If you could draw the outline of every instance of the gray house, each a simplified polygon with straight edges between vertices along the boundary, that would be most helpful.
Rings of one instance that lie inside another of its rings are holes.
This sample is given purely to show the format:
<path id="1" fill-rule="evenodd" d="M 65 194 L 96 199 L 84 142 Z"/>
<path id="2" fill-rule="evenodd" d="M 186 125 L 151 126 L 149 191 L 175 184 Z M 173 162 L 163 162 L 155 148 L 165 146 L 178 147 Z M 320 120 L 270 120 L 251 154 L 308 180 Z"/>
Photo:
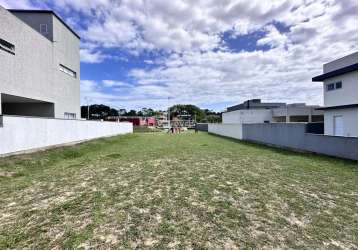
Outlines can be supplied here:
<path id="1" fill-rule="evenodd" d="M 27 116 L 49 117 L 73 119 L 80 118 L 80 57 L 79 53 L 80 37 L 59 17 L 53 11 L 41 10 L 7 10 L 0 6 L 0 114 Z"/>
<path id="2" fill-rule="evenodd" d="M 242 123 L 250 124 L 251 123 L 260 123 L 283 122 L 283 123 L 290 122 L 323 122 L 323 111 L 319 110 L 315 110 L 320 106 L 312 105 L 307 105 L 304 103 L 295 103 L 291 104 L 281 103 L 265 103 L 258 99 L 251 99 L 253 100 L 248 100 L 241 104 L 227 108 L 227 112 L 222 113 L 222 121 L 227 124 Z"/>

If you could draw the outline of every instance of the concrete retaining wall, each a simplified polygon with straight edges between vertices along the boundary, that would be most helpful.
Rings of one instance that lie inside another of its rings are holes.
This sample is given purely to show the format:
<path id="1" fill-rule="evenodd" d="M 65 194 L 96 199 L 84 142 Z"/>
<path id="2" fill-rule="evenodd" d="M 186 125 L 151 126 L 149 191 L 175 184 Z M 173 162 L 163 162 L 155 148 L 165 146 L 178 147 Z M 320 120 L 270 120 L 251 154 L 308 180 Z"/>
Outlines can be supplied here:
<path id="1" fill-rule="evenodd" d="M 134 132 L 132 123 L 103 122 L 95 121 L 75 120 L 53 119 L 11 116 L 0 116 L 2 119 L 2 128 L 0 125 L 0 156 L 22 152 L 60 145 L 73 143 L 98 138 L 130 133 Z"/>
<path id="2" fill-rule="evenodd" d="M 238 139 L 242 139 L 242 124 L 208 124 L 208 132 L 210 133 L 219 135 L 233 138 Z"/>
<path id="3" fill-rule="evenodd" d="M 331 136 L 323 135 L 309 134 L 305 134 L 305 144 L 304 149 L 308 151 L 337 157 L 349 159 L 354 160 L 358 160 L 358 138 L 352 137 L 345 137 Z"/>
<path id="4" fill-rule="evenodd" d="M 355 160 L 358 160 L 358 138 L 350 137 L 342 137 L 322 135 L 310 134 L 305 133 L 305 124 L 285 124 L 275 123 L 273 124 L 243 124 L 243 140 L 261 143 L 278 147 L 311 152 L 332 156 Z"/>
<path id="5" fill-rule="evenodd" d="M 300 151 L 310 152 L 354 160 L 358 160 L 358 137 L 343 137 L 323 135 L 311 134 L 306 133 L 306 123 L 273 123 L 267 124 L 261 123 L 259 124 L 208 124 L 208 132 L 214 134 L 247 141 L 255 142 L 272 146 Z"/>
<path id="6" fill-rule="evenodd" d="M 305 124 L 287 123 L 273 123 L 269 124 L 243 124 L 243 139 L 246 140 L 268 144 L 275 145 L 287 148 L 298 149 L 302 148 L 304 144 Z"/>

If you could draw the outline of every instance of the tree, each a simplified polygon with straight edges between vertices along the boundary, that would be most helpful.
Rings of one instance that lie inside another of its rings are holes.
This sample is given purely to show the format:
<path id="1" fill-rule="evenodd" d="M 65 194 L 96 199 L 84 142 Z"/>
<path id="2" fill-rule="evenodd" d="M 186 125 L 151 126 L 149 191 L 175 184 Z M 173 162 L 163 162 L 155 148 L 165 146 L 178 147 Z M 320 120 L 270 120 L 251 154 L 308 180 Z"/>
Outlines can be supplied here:
<path id="1" fill-rule="evenodd" d="M 205 117 L 205 114 L 203 110 L 202 110 L 198 107 L 194 105 L 189 104 L 185 105 L 180 104 L 170 107 L 170 113 L 171 119 L 179 115 L 189 115 L 194 119 L 195 117 L 198 122 L 202 121 Z"/>
<path id="2" fill-rule="evenodd" d="M 220 123 L 222 120 L 222 116 L 220 112 L 217 112 L 207 109 L 204 110 L 205 116 L 205 118 L 203 122 L 212 123 Z"/>
<path id="3" fill-rule="evenodd" d="M 94 119 L 105 119 L 109 116 L 119 116 L 119 114 L 126 116 L 144 116 L 149 117 L 162 115 L 163 111 L 157 110 L 150 108 L 143 108 L 139 111 L 133 110 L 133 109 L 128 112 L 124 109 L 118 110 L 102 104 L 96 104 L 88 106 L 81 106 L 81 117 L 87 119 L 88 111 L 89 109 L 89 118 L 93 120 Z M 181 116 L 184 120 L 185 118 L 192 119 L 196 119 L 197 122 L 214 123 L 221 122 L 221 113 L 215 112 L 211 110 L 205 109 L 201 109 L 195 105 L 187 104 L 178 104 L 170 107 L 170 115 L 172 120 L 174 117 Z"/>
<path id="4" fill-rule="evenodd" d="M 142 114 L 142 115 L 147 117 L 151 116 L 155 116 L 155 111 L 151 108 L 142 108 L 142 110 L 140 111 Z"/>
<path id="5" fill-rule="evenodd" d="M 209 116 L 208 114 L 203 122 L 212 123 L 221 123 L 222 119 L 220 113 L 219 115 L 215 114 L 210 114 Z"/>
<path id="6" fill-rule="evenodd" d="M 127 113 L 126 109 L 123 109 L 123 108 L 119 110 L 119 115 L 125 115 Z"/>
<path id="7" fill-rule="evenodd" d="M 109 116 L 118 116 L 118 111 L 115 109 L 111 108 L 108 106 L 101 104 L 95 104 L 93 105 L 87 106 L 82 106 L 81 109 L 81 117 L 87 119 L 89 112 L 89 119 L 91 120 L 95 120 L 104 119 L 108 117 Z"/>
<path id="8" fill-rule="evenodd" d="M 135 110 L 131 110 L 124 115 L 126 116 L 137 116 L 137 112 Z"/>
<path id="9" fill-rule="evenodd" d="M 111 108 L 109 112 L 109 116 L 119 116 L 119 114 L 118 110 Z"/>

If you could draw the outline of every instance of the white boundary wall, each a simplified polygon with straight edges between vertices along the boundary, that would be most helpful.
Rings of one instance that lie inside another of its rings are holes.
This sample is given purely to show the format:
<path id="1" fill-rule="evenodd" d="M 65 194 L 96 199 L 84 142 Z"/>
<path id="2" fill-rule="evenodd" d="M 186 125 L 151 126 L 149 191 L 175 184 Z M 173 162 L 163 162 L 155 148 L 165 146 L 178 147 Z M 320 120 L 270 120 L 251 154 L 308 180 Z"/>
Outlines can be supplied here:
<path id="1" fill-rule="evenodd" d="M 208 132 L 214 134 L 220 135 L 222 136 L 229 137 L 237 139 L 242 139 L 242 124 L 208 124 Z"/>
<path id="2" fill-rule="evenodd" d="M 208 124 L 208 132 L 214 134 L 232 138 L 264 144 L 271 146 L 290 149 L 298 151 L 311 152 L 331 156 L 354 160 L 358 160 L 358 137 L 349 137 L 333 136 L 313 134 L 306 133 L 306 123 L 261 123 L 259 124 Z"/>
<path id="3" fill-rule="evenodd" d="M 44 148 L 74 143 L 93 139 L 97 138 L 113 136 L 122 134 L 133 133 L 133 127 L 132 123 L 105 122 L 95 121 L 76 120 L 52 119 L 28 117 L 8 116 L 2 116 L 0 119 L 0 156 L 22 152 L 31 151 Z"/>

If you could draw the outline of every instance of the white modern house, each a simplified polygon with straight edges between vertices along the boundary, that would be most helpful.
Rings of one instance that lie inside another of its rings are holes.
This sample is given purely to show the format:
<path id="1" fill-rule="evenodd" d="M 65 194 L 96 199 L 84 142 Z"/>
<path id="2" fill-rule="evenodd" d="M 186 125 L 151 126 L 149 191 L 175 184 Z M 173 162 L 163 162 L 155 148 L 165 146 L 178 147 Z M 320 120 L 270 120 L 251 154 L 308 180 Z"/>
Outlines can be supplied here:
<path id="1" fill-rule="evenodd" d="M 356 52 L 340 59 L 328 63 L 323 65 L 323 74 L 315 77 L 311 80 L 315 82 L 324 82 L 324 107 L 319 109 L 324 111 L 324 116 L 325 134 L 328 135 L 352 137 L 358 137 L 358 52 Z"/>
<path id="2" fill-rule="evenodd" d="M 284 122 L 323 122 L 323 111 L 315 110 L 320 106 L 308 105 L 304 103 L 296 103 L 292 104 L 280 103 L 265 103 L 258 99 L 251 99 L 253 100 L 248 100 L 241 104 L 230 107 L 222 115 L 222 120 L 223 124 L 248 124 L 261 123 Z"/>
<path id="3" fill-rule="evenodd" d="M 79 50 L 80 38 L 60 17 L 50 10 L 7 10 L 0 6 L 0 156 L 33 151 L 50 147 L 71 144 L 97 138 L 129 133 L 133 133 L 133 127 L 131 123 L 105 122 L 80 120 L 80 55 Z"/>
<path id="4" fill-rule="evenodd" d="M 9 115 L 45 117 L 72 119 L 80 118 L 80 56 L 79 52 L 80 38 L 61 18 L 52 11 L 46 10 L 7 10 L 0 6 L 0 114 Z"/>

